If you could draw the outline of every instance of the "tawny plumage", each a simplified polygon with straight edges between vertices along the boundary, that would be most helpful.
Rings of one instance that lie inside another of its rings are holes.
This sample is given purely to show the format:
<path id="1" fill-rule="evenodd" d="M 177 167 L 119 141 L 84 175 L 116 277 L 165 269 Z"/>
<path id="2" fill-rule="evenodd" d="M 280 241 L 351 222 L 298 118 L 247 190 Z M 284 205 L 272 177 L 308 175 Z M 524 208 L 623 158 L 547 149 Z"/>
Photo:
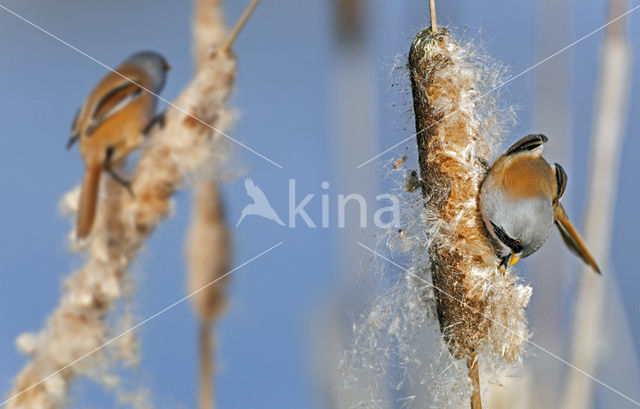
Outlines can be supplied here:
<path id="1" fill-rule="evenodd" d="M 557 164 L 552 168 L 542 157 L 544 143 L 548 140 L 546 136 L 539 134 L 525 136 L 509 148 L 506 153 L 499 157 L 489 171 L 480 189 L 480 207 L 483 219 L 496 247 L 499 256 L 504 264 L 513 265 L 521 258 L 527 257 L 539 249 L 548 237 L 553 223 L 557 226 L 564 241 L 570 249 L 599 274 L 600 270 L 576 229 L 571 223 L 559 201 L 564 192 L 568 178 L 562 167 Z"/>
<path id="2" fill-rule="evenodd" d="M 131 56 L 113 72 L 108 73 L 92 91 L 79 111 L 73 124 L 68 147 L 78 140 L 85 165 L 85 175 L 81 190 L 77 219 L 76 231 L 78 239 L 85 238 L 91 232 L 96 212 L 99 187 L 102 170 L 112 172 L 112 165 L 122 160 L 132 151 L 139 147 L 143 141 L 143 133 L 154 117 L 156 108 L 156 97 L 148 91 L 158 94 L 163 87 L 169 66 L 161 55 L 150 52 L 141 52 Z"/>
<path id="3" fill-rule="evenodd" d="M 103 169 L 101 164 L 95 164 L 86 166 L 85 173 L 81 189 L 78 210 L 76 228 L 76 234 L 78 238 L 83 238 L 88 235 L 92 226 L 95 216 L 96 204 L 101 173 Z"/>
<path id="4" fill-rule="evenodd" d="M 564 242 L 571 251 L 579 257 L 595 271 L 600 274 L 601 272 L 595 260 L 589 251 L 584 241 L 570 221 L 562 205 L 558 203 L 558 205 L 555 210 L 555 222 L 558 229 Z"/>

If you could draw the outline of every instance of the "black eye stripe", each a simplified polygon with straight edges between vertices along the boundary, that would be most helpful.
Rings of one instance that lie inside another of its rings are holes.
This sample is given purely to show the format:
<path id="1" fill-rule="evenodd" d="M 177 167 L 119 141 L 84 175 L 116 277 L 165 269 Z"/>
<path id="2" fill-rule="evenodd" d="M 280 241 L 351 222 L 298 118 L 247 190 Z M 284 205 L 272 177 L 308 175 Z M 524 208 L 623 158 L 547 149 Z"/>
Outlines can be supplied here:
<path id="1" fill-rule="evenodd" d="M 496 235 L 499 239 L 502 242 L 506 245 L 511 249 L 513 253 L 520 253 L 522 250 L 522 246 L 520 240 L 509 237 L 503 229 L 491 221 L 492 226 Z"/>

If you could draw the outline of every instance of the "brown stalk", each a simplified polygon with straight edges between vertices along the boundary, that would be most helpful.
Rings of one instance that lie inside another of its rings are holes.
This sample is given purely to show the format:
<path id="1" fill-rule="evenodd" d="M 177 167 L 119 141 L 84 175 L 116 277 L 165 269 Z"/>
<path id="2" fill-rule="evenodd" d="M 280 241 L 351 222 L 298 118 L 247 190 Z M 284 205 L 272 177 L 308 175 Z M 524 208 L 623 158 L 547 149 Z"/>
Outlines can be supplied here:
<path id="1" fill-rule="evenodd" d="M 481 85 L 477 67 L 464 58 L 465 50 L 451 39 L 448 30 L 441 28 L 436 34 L 428 27 L 417 34 L 410 49 L 409 62 L 416 126 L 421 183 L 426 212 L 433 225 L 429 248 L 430 265 L 421 272 L 425 277 L 430 271 L 436 299 L 436 309 L 442 335 L 453 357 L 468 362 L 469 375 L 474 391 L 471 401 L 473 409 L 481 409 L 480 380 L 478 365 L 478 355 L 486 353 L 499 356 L 508 363 L 519 359 L 522 345 L 528 335 L 524 310 L 530 295 L 530 290 L 517 284 L 510 272 L 498 270 L 499 261 L 488 240 L 477 204 L 478 191 L 485 172 L 492 146 L 491 140 L 481 132 L 482 119 L 476 99 Z"/>
<path id="2" fill-rule="evenodd" d="M 199 358 L 200 363 L 199 370 L 198 408 L 203 409 L 210 409 L 215 407 L 215 390 L 213 376 L 214 378 L 214 350 L 212 328 L 212 320 L 200 319 L 199 334 Z"/>
<path id="3" fill-rule="evenodd" d="M 498 264 L 485 238 L 475 206 L 470 210 L 463 204 L 474 200 L 479 181 L 468 180 L 468 173 L 457 159 L 447 154 L 445 150 L 451 148 L 460 153 L 477 135 L 467 130 L 467 116 L 462 113 L 452 113 L 461 98 L 460 94 L 471 91 L 474 84 L 466 79 L 438 76 L 436 72 L 447 72 L 453 63 L 444 47 L 449 35 L 447 31 L 432 35 L 428 28 L 416 36 L 409 55 L 416 124 L 419 161 L 423 195 L 426 200 L 426 206 L 445 221 L 451 221 L 462 213 L 471 224 L 459 224 L 455 229 L 445 225 L 449 230 L 435 238 L 430 248 L 431 267 L 434 286 L 443 292 L 437 291 L 437 310 L 441 328 L 453 355 L 457 358 L 467 357 L 474 353 L 479 339 L 484 337 L 488 323 L 481 312 L 485 307 L 483 301 L 466 293 L 465 272 L 472 255 L 479 262 L 487 262 L 494 266 Z M 450 111 L 437 112 L 429 102 L 438 98 L 447 98 L 451 101 Z M 451 236 L 456 235 L 473 242 L 476 248 L 465 249 L 450 242 Z M 465 301 L 465 305 L 454 299 Z M 444 121 L 446 114 L 452 114 Z M 448 298 L 445 293 L 454 296 Z"/>
<path id="4" fill-rule="evenodd" d="M 231 260 L 231 238 L 225 220 L 221 197 L 216 180 L 208 180 L 199 183 L 194 192 L 194 209 L 186 247 L 188 268 L 188 289 L 190 293 L 206 287 L 193 296 L 191 300 L 199 320 L 199 352 L 200 356 L 199 387 L 199 409 L 215 408 L 214 391 L 213 339 L 212 326 L 215 320 L 222 312 L 226 303 L 226 290 L 228 279 L 222 277 L 228 272 Z"/>
<path id="5" fill-rule="evenodd" d="M 236 24 L 230 33 L 228 37 L 221 47 L 221 51 L 228 51 L 231 47 L 240 32 L 259 3 L 259 0 L 251 0 L 251 2 L 245 10 Z"/>
<path id="6" fill-rule="evenodd" d="M 599 72 L 595 102 L 595 113 L 592 140 L 592 154 L 589 179 L 590 183 L 585 212 L 584 240 L 590 243 L 593 256 L 605 265 L 610 262 L 618 175 L 618 171 L 628 109 L 632 69 L 632 57 L 625 29 L 625 19 L 620 19 L 608 25 L 601 50 Z M 572 329 L 571 350 L 571 363 L 586 373 L 596 374 L 602 351 L 603 312 L 606 304 L 604 276 L 594 275 L 588 268 L 583 267 L 580 272 L 574 310 L 575 318 Z M 564 408 L 590 408 L 595 406 L 593 381 L 576 370 L 568 374 L 567 385 L 565 389 L 562 404 Z M 620 0 L 609 0 L 609 18 L 612 19 L 624 14 L 628 2 Z"/>
<path id="7" fill-rule="evenodd" d="M 433 34 L 437 34 L 439 30 L 438 31 L 437 16 L 436 11 L 435 0 L 429 0 L 429 5 L 431 21 L 431 29 Z"/>
<path id="8" fill-rule="evenodd" d="M 212 175 L 198 182 L 194 190 L 193 198 L 194 204 L 191 225 L 189 230 L 186 248 L 188 268 L 188 283 L 189 293 L 205 287 L 202 291 L 198 291 L 191 300 L 199 319 L 199 352 L 200 358 L 198 403 L 199 409 L 210 409 L 215 407 L 213 331 L 213 323 L 223 310 L 226 300 L 227 279 L 221 279 L 229 269 L 231 258 L 231 238 L 226 223 L 223 203 L 216 177 Z M 218 45 L 218 53 L 228 54 L 234 41 L 257 5 L 258 0 L 252 1 L 229 34 L 227 34 L 220 0 L 195 0 L 194 31 L 193 32 L 197 70 L 201 69 L 201 63 L 211 51 L 211 44 Z M 222 100 L 219 105 L 222 109 L 224 105 Z"/>
<path id="9" fill-rule="evenodd" d="M 468 260 L 475 258 L 480 262 L 498 264 L 491 256 L 491 251 L 485 239 L 475 209 L 468 210 L 460 204 L 475 200 L 478 186 L 468 179 L 466 171 L 456 159 L 449 156 L 445 151 L 451 148 L 460 153 L 476 136 L 473 131 L 466 132 L 468 119 L 461 113 L 452 115 L 445 121 L 444 116 L 452 112 L 437 112 L 429 102 L 438 98 L 450 98 L 451 109 L 455 109 L 461 93 L 470 91 L 474 84 L 467 81 L 454 82 L 457 78 L 442 78 L 436 74 L 448 70 L 453 63 L 448 56 L 444 45 L 449 35 L 446 31 L 435 33 L 428 29 L 419 33 L 414 40 L 409 57 L 414 104 L 420 170 L 423 194 L 427 206 L 445 221 L 451 221 L 462 211 L 470 222 L 453 228 L 434 238 L 429 250 L 433 285 L 436 289 L 437 312 L 441 330 L 453 356 L 459 359 L 466 359 L 469 363 L 469 376 L 474 387 L 472 409 L 480 409 L 479 373 L 476 358 L 479 341 L 485 337 L 489 323 L 482 314 L 485 309 L 485 301 L 469 294 L 465 277 Z M 466 252 L 462 246 L 456 246 L 450 241 L 457 236 L 462 240 L 470 240 L 477 249 L 470 248 Z"/>
<path id="10" fill-rule="evenodd" d="M 467 359 L 467 364 L 469 377 L 471 381 L 473 390 L 471 398 L 471 409 L 482 409 L 482 404 L 480 388 L 479 368 L 479 364 L 477 358 L 477 354 L 473 354 Z"/>

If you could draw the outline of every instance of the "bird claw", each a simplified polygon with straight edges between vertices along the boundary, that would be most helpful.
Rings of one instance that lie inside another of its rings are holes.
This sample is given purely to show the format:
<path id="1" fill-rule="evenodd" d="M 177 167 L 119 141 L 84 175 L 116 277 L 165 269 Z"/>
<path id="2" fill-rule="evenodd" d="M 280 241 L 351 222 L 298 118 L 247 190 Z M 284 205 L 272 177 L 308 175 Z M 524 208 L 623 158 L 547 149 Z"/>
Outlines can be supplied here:
<path id="1" fill-rule="evenodd" d="M 165 124 L 166 111 L 163 111 L 154 117 L 144 129 L 143 131 L 143 135 L 148 135 L 148 134 L 155 125 L 158 124 L 162 130 L 164 128 Z"/>
<path id="2" fill-rule="evenodd" d="M 131 197 L 135 197 L 134 193 L 132 189 L 132 184 L 130 180 L 127 180 L 122 177 L 115 172 L 115 171 L 111 169 L 107 169 L 107 171 L 112 178 L 119 184 L 124 187 L 131 196 Z"/>

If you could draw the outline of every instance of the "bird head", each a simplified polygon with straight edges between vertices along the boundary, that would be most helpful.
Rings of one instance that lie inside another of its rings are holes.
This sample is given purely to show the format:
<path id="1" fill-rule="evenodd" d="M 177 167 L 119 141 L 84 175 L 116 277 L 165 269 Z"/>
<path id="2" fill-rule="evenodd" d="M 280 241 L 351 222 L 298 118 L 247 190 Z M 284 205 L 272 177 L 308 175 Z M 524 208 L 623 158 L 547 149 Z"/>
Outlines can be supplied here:
<path id="1" fill-rule="evenodd" d="M 502 263 L 511 266 L 518 262 L 522 258 L 527 257 L 539 249 L 549 236 L 553 221 L 553 206 L 548 200 L 527 199 L 526 200 L 502 201 L 490 207 L 490 215 L 484 216 L 486 226 L 494 240 Z M 483 210 L 488 207 L 484 205 Z"/>

